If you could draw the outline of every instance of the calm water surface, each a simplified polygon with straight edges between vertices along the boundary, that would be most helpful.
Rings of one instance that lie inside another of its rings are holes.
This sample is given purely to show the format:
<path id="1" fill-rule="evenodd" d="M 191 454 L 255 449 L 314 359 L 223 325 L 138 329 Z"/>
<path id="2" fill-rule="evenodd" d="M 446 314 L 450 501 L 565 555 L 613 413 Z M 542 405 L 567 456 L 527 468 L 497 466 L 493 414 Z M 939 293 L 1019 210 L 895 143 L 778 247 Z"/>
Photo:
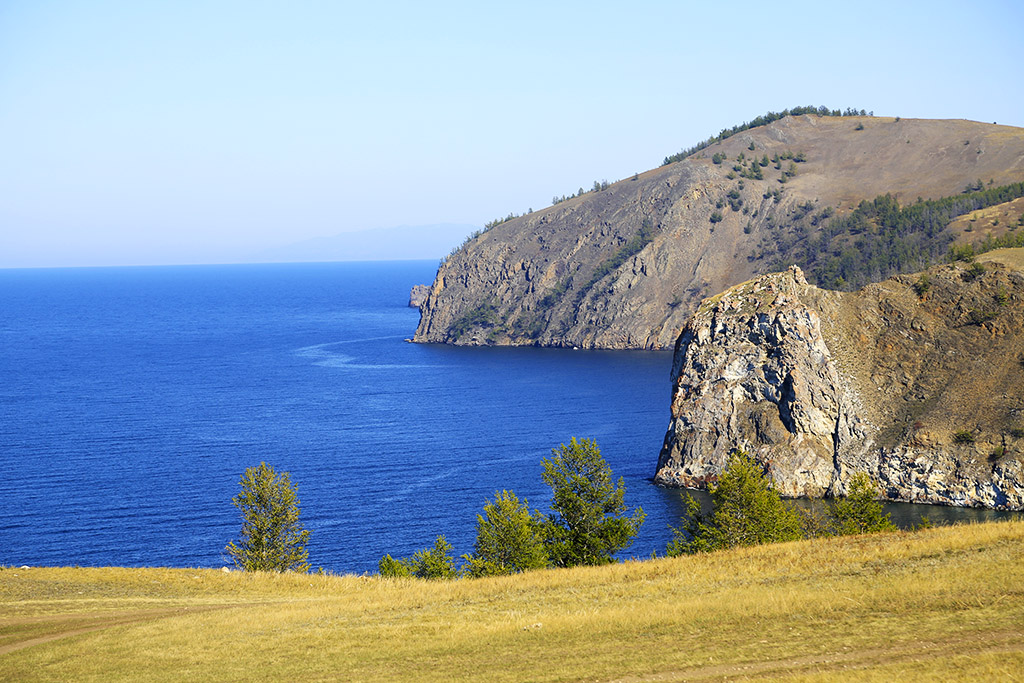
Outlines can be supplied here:
<path id="1" fill-rule="evenodd" d="M 339 572 L 373 571 L 381 554 L 408 555 L 446 533 L 457 554 L 471 551 L 476 514 L 496 490 L 511 489 L 545 510 L 549 492 L 540 480 L 540 459 L 572 436 L 594 438 L 617 475 L 625 478 L 628 504 L 643 506 L 649 517 L 627 557 L 662 552 L 683 509 L 678 493 L 657 488 L 650 481 L 668 419 L 670 353 L 606 352 L 543 349 L 470 349 L 405 343 L 418 322 L 418 312 L 406 306 L 410 286 L 432 281 L 437 262 L 415 262 L 73 269 L 0 270 L 0 501 L 0 565 L 222 566 L 224 545 L 236 536 L 241 522 L 230 502 L 243 469 L 263 461 L 290 472 L 299 489 L 304 523 L 313 531 L 309 548 L 312 565 Z M 934 520 L 992 518 L 992 512 L 930 507 L 923 510 Z M 891 506 L 895 518 L 906 524 L 921 516 L 919 506 Z"/>

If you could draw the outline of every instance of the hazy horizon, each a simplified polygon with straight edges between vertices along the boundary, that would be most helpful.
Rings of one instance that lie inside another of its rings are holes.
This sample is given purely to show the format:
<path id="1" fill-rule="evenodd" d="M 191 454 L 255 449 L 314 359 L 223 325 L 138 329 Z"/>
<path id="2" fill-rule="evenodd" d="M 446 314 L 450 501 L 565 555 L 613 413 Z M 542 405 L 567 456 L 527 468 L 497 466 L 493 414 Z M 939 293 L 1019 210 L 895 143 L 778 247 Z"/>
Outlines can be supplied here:
<path id="1" fill-rule="evenodd" d="M 479 226 L 498 217 L 549 207 L 552 198 L 654 168 L 668 155 L 761 114 L 799 105 L 851 107 L 904 118 L 960 118 L 1024 126 L 1024 96 L 1017 87 L 1022 8 L 1013 2 L 930 3 L 926 9 L 873 2 L 835 8 L 817 3 L 735 3 L 725 7 L 663 2 L 542 4 L 534 1 L 496 8 L 461 2 L 357 4 L 313 2 L 287 8 L 237 2 L 201 3 L 189 0 L 164 6 L 118 1 L 38 1 L 0 5 L 0 188 L 0 267 L 239 262 L 252 254 L 345 233 L 400 226 L 455 224 Z M 970 48 L 975 36 L 984 36 L 984 53 Z"/>

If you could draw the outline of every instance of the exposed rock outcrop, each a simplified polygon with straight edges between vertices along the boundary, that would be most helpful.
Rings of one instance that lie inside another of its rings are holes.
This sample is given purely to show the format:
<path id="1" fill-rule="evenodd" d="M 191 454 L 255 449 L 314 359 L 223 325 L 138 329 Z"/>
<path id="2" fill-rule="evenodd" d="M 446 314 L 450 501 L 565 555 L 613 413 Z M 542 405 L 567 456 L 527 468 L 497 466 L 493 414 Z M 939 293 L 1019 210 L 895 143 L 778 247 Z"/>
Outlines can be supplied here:
<path id="1" fill-rule="evenodd" d="M 414 285 L 411 289 L 408 306 L 414 308 L 420 308 L 428 295 L 431 288 L 427 285 L 420 284 L 418 285 Z"/>
<path id="2" fill-rule="evenodd" d="M 681 333 L 674 356 L 672 418 L 658 462 L 656 482 L 671 486 L 702 487 L 718 477 L 731 448 L 746 448 L 765 466 L 777 490 L 788 496 L 843 495 L 854 472 L 866 471 L 877 480 L 890 500 L 1010 509 L 1024 509 L 1024 272 L 1024 250 L 1006 250 L 987 255 L 984 271 L 961 264 L 932 268 L 925 276 L 899 276 L 852 293 L 828 292 L 809 285 L 798 268 L 750 280 L 702 303 Z"/>
<path id="3" fill-rule="evenodd" d="M 702 298 L 785 264 L 825 225 L 815 217 L 827 209 L 839 217 L 863 201 L 890 192 L 903 203 L 958 194 L 981 178 L 999 185 L 1024 181 L 1024 129 L 958 120 L 931 121 L 880 117 L 792 116 L 735 134 L 682 161 L 672 163 L 499 224 L 468 241 L 441 264 L 422 313 L 414 341 L 472 345 L 531 345 L 591 348 L 670 348 Z M 982 240 L 989 229 L 977 224 L 967 239 Z"/>

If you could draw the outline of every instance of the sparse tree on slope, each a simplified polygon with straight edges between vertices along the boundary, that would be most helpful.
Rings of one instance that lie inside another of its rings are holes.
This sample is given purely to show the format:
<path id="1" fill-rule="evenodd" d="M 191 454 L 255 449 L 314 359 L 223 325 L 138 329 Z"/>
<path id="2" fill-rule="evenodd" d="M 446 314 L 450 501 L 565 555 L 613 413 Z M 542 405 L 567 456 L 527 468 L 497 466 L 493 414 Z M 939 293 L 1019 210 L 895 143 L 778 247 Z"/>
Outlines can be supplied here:
<path id="1" fill-rule="evenodd" d="M 240 512 L 243 521 L 239 543 L 231 542 L 224 548 L 238 568 L 247 571 L 290 571 L 305 572 L 309 570 L 308 553 L 305 547 L 310 534 L 299 522 L 299 503 L 295 487 L 291 485 L 289 472 L 277 474 L 273 467 L 261 462 L 260 466 L 247 468 L 240 480 L 241 492 L 231 500 Z"/>

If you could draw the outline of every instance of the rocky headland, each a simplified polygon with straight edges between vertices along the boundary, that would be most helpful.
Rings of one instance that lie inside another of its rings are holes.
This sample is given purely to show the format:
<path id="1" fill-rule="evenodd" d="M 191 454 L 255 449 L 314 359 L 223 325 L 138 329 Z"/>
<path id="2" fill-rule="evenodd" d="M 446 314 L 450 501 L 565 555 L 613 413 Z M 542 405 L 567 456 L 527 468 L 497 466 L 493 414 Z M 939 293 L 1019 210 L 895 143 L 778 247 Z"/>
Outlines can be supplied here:
<path id="1" fill-rule="evenodd" d="M 1024 249 L 1007 249 L 987 253 L 976 262 L 937 266 L 921 274 L 897 276 L 850 293 L 823 290 L 809 284 L 799 268 L 761 276 L 703 301 L 679 336 L 674 357 L 671 421 L 657 465 L 656 482 L 668 486 L 703 487 L 715 480 L 732 448 L 744 448 L 765 466 L 779 492 L 792 497 L 844 495 L 853 473 L 866 471 L 881 485 L 885 498 L 896 501 L 1010 509 L 1024 509 Z"/>
<path id="2" fill-rule="evenodd" d="M 428 296 L 430 289 L 429 285 L 418 284 L 411 288 L 408 306 L 414 308 L 420 308 Z"/>
<path id="3" fill-rule="evenodd" d="M 741 130 L 685 157 L 652 170 L 566 198 L 545 209 L 499 222 L 466 242 L 442 263 L 423 306 L 414 341 L 469 345 L 529 345 L 592 348 L 671 348 L 701 299 L 761 274 L 801 264 L 815 283 L 832 271 L 810 270 L 809 259 L 834 260 L 841 267 L 855 266 L 863 251 L 858 245 L 885 232 L 857 227 L 840 236 L 829 231 L 830 221 L 847 216 L 863 202 L 888 194 L 905 206 L 922 199 L 961 196 L 967 187 L 990 188 L 1024 181 L 1024 129 L 962 120 L 929 120 L 865 116 L 824 116 L 804 114 Z M 976 244 L 1017 224 L 1024 205 L 987 208 L 953 224 L 928 228 L 927 240 L 943 252 L 951 241 Z M 896 272 L 919 269 L 928 263 L 928 255 L 913 256 L 892 270 L 892 263 L 862 268 L 869 282 Z M 919 251 L 924 237 L 917 235 L 903 241 Z M 843 290 L 860 284 L 833 276 Z M 880 249 L 887 256 L 898 249 Z"/>

